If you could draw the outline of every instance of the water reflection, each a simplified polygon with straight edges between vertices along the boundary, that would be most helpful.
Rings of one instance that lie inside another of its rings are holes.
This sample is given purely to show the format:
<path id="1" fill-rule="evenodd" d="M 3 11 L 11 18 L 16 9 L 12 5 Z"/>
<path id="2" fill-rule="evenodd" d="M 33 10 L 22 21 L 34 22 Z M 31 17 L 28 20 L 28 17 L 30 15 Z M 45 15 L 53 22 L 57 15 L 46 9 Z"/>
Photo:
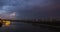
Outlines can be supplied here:
<path id="1" fill-rule="evenodd" d="M 9 27 L 11 23 L 11 22 L 7 20 L 8 21 L 4 21 L 3 19 L 3 25 L 7 27 Z"/>
<path id="2" fill-rule="evenodd" d="M 4 26 L 0 28 L 0 32 L 7 32 L 8 31 L 8 32 L 47 32 L 48 31 L 48 32 L 58 32 L 58 31 L 55 30 L 51 28 L 46 28 L 47 26 L 46 27 L 45 26 L 37 26 L 36 24 L 33 25 L 32 23 L 17 22 L 17 21 L 14 21 L 14 22 L 13 21 L 3 21 L 4 22 Z M 60 32 L 60 29 L 59 32 Z M 34 26 L 34 25 L 36 25 Z M 7 27 L 6 27 L 7 26 Z"/>
<path id="3" fill-rule="evenodd" d="M 5 26 L 8 26 L 6 27 L 10 26 L 11 21 L 10 23 L 10 21 L 6 21 Z"/>

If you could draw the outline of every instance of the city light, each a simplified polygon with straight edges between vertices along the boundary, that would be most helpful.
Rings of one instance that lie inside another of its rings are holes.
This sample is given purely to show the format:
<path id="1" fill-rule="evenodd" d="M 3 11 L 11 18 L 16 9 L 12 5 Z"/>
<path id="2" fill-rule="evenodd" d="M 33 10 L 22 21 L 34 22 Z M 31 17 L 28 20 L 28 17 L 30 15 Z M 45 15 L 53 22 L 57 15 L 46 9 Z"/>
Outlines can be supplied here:
<path id="1" fill-rule="evenodd" d="M 9 21 L 3 21 L 3 24 L 8 27 L 9 25 L 10 27 L 11 22 Z"/>

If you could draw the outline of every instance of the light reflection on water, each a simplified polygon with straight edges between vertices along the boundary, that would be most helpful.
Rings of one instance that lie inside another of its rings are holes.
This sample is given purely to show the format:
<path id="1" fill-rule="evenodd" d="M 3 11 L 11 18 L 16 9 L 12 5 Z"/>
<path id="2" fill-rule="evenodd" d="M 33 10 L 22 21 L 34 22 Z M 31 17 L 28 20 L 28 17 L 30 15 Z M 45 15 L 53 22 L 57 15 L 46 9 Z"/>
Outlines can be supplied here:
<path id="1" fill-rule="evenodd" d="M 32 23 L 28 23 L 18 22 L 10 22 L 10 26 L 8 27 L 7 28 L 4 24 L 3 27 L 0 28 L 0 32 L 8 32 L 6 31 L 11 32 L 18 32 L 16 31 L 23 32 L 48 32 L 46 31 L 51 32 L 57 32 L 52 30 L 51 30 L 48 28 L 43 28 L 39 26 L 33 26 Z"/>
<path id="2" fill-rule="evenodd" d="M 3 26 L 9 27 L 11 23 L 11 21 L 3 21 Z"/>

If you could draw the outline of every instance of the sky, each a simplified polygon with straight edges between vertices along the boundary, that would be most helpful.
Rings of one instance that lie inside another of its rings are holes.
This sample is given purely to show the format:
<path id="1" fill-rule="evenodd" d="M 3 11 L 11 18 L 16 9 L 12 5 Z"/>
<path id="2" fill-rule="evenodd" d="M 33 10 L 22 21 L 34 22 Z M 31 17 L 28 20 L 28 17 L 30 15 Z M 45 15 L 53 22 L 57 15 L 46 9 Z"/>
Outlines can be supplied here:
<path id="1" fill-rule="evenodd" d="M 53 17 L 51 18 L 57 17 L 55 18 L 60 18 L 60 0 L 0 0 L 0 18 L 11 19 L 17 19 L 21 20 L 21 19 L 25 20 L 23 19 L 35 19 L 38 18 L 36 19 L 41 18 L 49 18 Z"/>

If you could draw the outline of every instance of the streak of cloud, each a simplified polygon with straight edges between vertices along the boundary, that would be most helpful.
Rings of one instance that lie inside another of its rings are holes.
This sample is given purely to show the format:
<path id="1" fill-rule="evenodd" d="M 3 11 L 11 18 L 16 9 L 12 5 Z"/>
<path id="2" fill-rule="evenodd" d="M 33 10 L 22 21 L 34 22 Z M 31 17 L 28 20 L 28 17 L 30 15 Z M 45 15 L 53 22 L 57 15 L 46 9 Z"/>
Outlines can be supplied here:
<path id="1" fill-rule="evenodd" d="M 12 13 L 6 14 L 2 14 L 1 13 L 0 18 L 5 19 L 15 19 L 16 15 L 16 13 L 14 12 Z"/>

